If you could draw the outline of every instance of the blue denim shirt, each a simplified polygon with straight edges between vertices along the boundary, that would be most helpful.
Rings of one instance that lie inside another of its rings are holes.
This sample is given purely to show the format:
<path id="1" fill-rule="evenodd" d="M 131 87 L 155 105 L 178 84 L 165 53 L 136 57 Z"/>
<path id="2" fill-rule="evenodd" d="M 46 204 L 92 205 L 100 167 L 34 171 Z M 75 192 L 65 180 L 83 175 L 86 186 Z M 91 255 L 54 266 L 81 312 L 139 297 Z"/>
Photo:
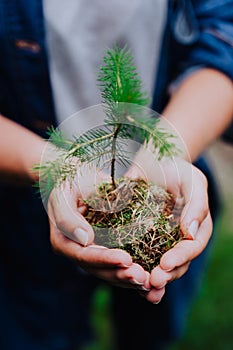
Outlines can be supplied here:
<path id="1" fill-rule="evenodd" d="M 163 109 L 168 97 L 166 93 L 167 86 L 175 79 L 189 70 L 201 67 L 207 67 L 219 70 L 225 74 L 233 80 L 233 0 L 227 0 L 220 1 L 214 0 L 208 0 L 204 1 L 200 0 L 174 0 L 169 2 L 169 6 L 167 24 L 165 31 L 158 77 L 155 85 L 154 96 L 154 108 L 160 111 Z"/>
<path id="2" fill-rule="evenodd" d="M 74 265 L 65 258 L 54 255 L 51 251 L 47 218 L 41 203 L 32 189 L 0 184 L 0 213 L 1 217 L 0 238 L 0 349 L 49 350 L 70 349 L 88 335 L 85 315 L 89 306 L 90 283 L 85 276 L 78 274 Z M 57 125 L 49 76 L 43 17 L 42 1 L 38 0 L 0 0 L 0 112 L 44 137 L 47 127 L 52 124 Z M 182 0 L 178 1 L 170 0 L 167 24 L 165 31 L 158 76 L 155 86 L 153 107 L 160 112 L 166 102 L 168 84 L 190 68 L 203 66 L 215 68 L 233 78 L 233 0 L 217 0 Z M 167 322 L 173 322 L 175 307 L 171 306 Z M 177 297 L 185 301 L 185 289 L 180 287 Z M 186 288 L 190 278 L 194 281 L 191 269 L 185 280 Z M 196 280 L 199 275 L 195 272 Z"/>
<path id="3" fill-rule="evenodd" d="M 55 123 L 55 116 L 48 67 L 43 18 L 42 2 L 38 0 L 10 0 L 0 0 L 0 42 L 1 46 L 0 65 L 0 112 L 33 130 L 43 132 L 50 123 Z M 233 79 L 233 0 L 218 1 L 214 0 L 170 0 L 167 25 L 165 33 L 158 78 L 155 85 L 155 96 L 153 105 L 159 112 L 164 106 L 166 88 L 171 81 L 191 67 L 202 66 L 210 67 L 220 70 Z"/>

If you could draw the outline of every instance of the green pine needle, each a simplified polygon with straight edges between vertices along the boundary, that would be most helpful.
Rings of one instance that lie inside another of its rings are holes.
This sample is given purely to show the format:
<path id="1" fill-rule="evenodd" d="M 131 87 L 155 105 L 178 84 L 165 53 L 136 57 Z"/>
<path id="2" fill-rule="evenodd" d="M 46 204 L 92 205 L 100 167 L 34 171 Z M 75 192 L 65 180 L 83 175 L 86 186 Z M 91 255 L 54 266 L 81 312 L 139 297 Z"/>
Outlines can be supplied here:
<path id="1" fill-rule="evenodd" d="M 98 82 L 106 115 L 104 127 L 90 130 L 79 137 L 73 138 L 73 140 L 67 140 L 59 130 L 52 128 L 48 131 L 51 141 L 60 151 L 57 159 L 42 165 L 35 165 L 34 170 L 40 172 L 40 188 L 42 195 L 47 197 L 53 188 L 60 185 L 65 181 L 71 181 L 74 177 L 76 173 L 76 167 L 78 163 L 90 163 L 95 161 L 96 167 L 107 160 L 110 164 L 111 170 L 112 187 L 116 187 L 115 178 L 115 165 L 116 161 L 120 162 L 124 165 L 128 164 L 129 158 L 125 153 L 124 145 L 129 139 L 144 140 L 147 145 L 150 139 L 154 147 L 158 152 L 159 159 L 165 156 L 173 156 L 177 151 L 175 144 L 171 142 L 172 135 L 156 127 L 158 119 L 151 115 L 151 111 L 142 106 L 147 106 L 149 102 L 148 95 L 142 89 L 142 84 L 133 62 L 133 58 L 129 51 L 125 48 L 114 47 L 112 50 L 108 50 L 103 59 L 103 65 L 100 69 L 98 77 Z M 79 162 L 73 162 L 75 158 Z"/>
<path id="2" fill-rule="evenodd" d="M 137 72 L 133 62 L 133 58 L 129 51 L 125 48 L 114 47 L 112 50 L 108 50 L 106 54 L 103 59 L 104 65 L 100 69 L 98 77 L 99 86 L 101 91 L 102 99 L 103 103 L 110 107 L 110 108 L 117 103 L 132 103 L 145 106 L 149 104 L 149 100 L 148 96 L 146 92 L 142 92 L 142 83 Z"/>

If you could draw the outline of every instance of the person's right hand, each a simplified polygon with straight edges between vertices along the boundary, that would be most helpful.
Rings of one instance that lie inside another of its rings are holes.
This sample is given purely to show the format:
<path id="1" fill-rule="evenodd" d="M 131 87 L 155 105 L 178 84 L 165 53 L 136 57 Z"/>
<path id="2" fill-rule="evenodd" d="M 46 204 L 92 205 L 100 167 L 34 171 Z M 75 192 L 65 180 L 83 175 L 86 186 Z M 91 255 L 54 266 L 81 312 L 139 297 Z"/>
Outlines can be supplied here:
<path id="1" fill-rule="evenodd" d="M 60 187 L 55 188 L 51 193 L 48 202 L 48 213 L 50 220 L 50 235 L 51 243 L 55 251 L 62 254 L 75 261 L 81 267 L 88 272 L 115 285 L 126 288 L 135 288 L 141 290 L 149 290 L 149 274 L 142 267 L 137 264 L 133 263 L 130 255 L 124 251 L 119 249 L 110 249 L 100 246 L 94 244 L 94 233 L 92 228 L 83 216 L 86 208 L 83 199 L 83 194 L 93 190 L 93 185 L 88 180 L 86 176 L 83 176 L 79 185 L 70 186 L 70 183 L 65 183 Z M 104 178 L 99 178 L 98 183 L 102 182 Z"/>

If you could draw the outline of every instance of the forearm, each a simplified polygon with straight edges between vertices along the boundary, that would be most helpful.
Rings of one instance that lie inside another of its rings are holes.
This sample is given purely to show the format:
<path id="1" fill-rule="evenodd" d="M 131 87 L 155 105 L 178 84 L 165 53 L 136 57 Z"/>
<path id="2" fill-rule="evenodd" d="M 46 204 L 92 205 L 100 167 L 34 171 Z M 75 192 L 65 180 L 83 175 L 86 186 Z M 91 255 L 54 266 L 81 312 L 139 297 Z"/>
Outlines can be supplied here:
<path id="1" fill-rule="evenodd" d="M 210 69 L 202 69 L 193 74 L 183 81 L 181 85 L 173 95 L 163 113 L 166 118 L 176 129 L 183 140 L 186 146 L 191 159 L 193 162 L 207 146 L 217 137 L 222 133 L 232 119 L 233 113 L 233 85 L 231 80 L 223 74 L 217 71 Z"/>
<path id="2" fill-rule="evenodd" d="M 0 115 L 0 177 L 9 180 L 21 180 L 24 182 L 32 182 L 38 180 L 38 174 L 32 171 L 33 165 L 40 162 L 41 156 L 45 145 L 45 141 L 40 137 L 27 129 L 8 119 Z"/>

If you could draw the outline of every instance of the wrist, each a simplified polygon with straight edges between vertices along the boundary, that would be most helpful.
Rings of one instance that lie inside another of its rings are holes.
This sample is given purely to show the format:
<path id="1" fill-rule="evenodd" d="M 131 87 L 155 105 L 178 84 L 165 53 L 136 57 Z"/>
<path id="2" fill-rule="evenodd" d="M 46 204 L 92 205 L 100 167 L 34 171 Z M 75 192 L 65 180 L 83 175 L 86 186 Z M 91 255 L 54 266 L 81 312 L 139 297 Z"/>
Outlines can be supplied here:
<path id="1" fill-rule="evenodd" d="M 41 156 L 46 142 L 39 136 L 24 127 L 5 117 L 0 114 L 0 175 L 2 180 L 4 181 L 16 183 L 26 183 L 37 181 L 38 177 L 37 173 L 32 171 L 34 164 L 40 162 Z"/>
<path id="2" fill-rule="evenodd" d="M 32 183 L 37 182 L 39 179 L 39 171 L 34 168 L 36 164 L 40 164 L 44 149 L 45 149 L 46 145 L 46 141 L 45 141 L 41 138 L 36 136 L 35 143 L 34 141 L 33 146 L 27 156 L 22 158 L 22 166 L 24 177 Z"/>

